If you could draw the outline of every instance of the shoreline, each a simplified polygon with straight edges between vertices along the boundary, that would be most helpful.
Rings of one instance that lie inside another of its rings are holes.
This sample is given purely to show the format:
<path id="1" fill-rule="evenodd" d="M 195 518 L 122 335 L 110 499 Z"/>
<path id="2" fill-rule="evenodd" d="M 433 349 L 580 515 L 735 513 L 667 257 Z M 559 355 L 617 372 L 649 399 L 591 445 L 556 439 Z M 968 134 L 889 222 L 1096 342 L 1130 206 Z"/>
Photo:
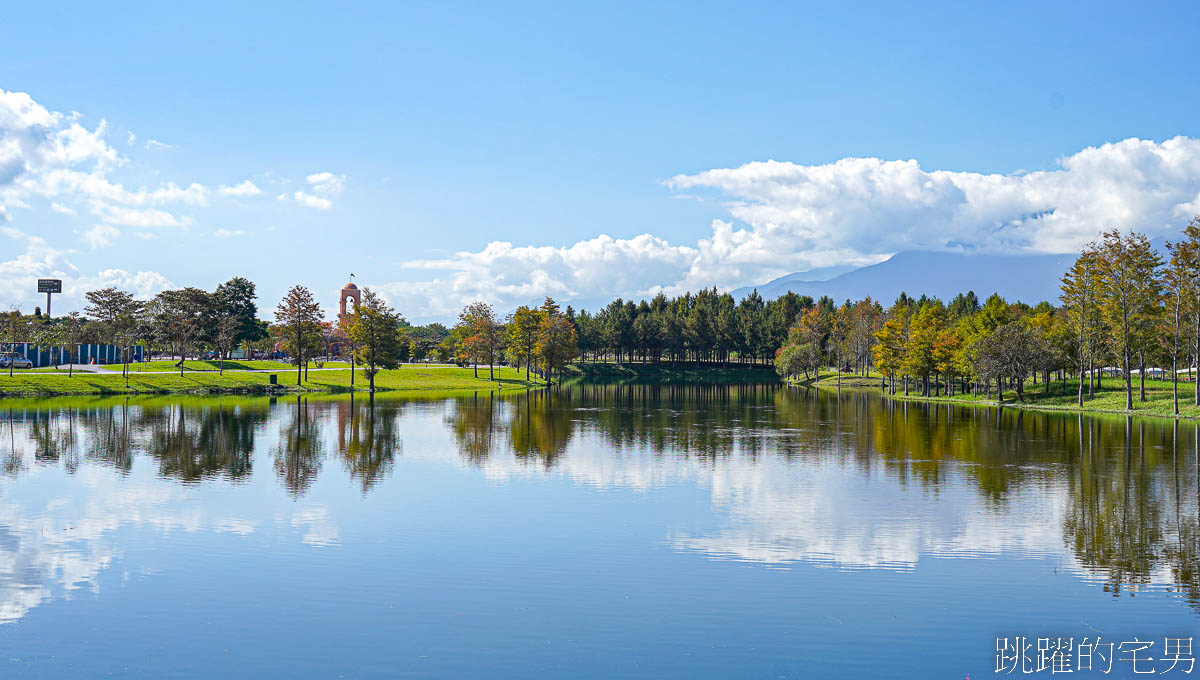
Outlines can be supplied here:
<path id="1" fill-rule="evenodd" d="M 260 395 L 369 393 L 369 382 L 360 369 L 355 369 L 354 386 L 350 385 L 350 368 L 313 369 L 300 386 L 296 384 L 295 368 L 284 370 L 228 370 L 222 375 L 215 371 L 189 371 L 180 376 L 178 372 L 165 373 L 130 371 L 127 379 L 118 372 L 75 372 L 73 376 L 51 372 L 0 374 L 0 399 L 69 396 L 170 395 Z M 477 379 L 472 368 L 446 367 L 406 367 L 380 371 L 376 377 L 375 393 L 406 392 L 495 391 L 537 389 L 545 386 L 544 381 L 534 378 L 526 382 L 523 374 L 506 367 L 497 370 L 497 379 L 489 380 L 487 370 L 482 368 Z"/>
<path id="2" fill-rule="evenodd" d="M 1131 410 L 1099 406 L 1089 407 L 1087 400 L 1082 408 L 1076 405 L 1038 403 L 1034 401 L 1020 402 L 1013 400 L 1000 401 L 979 399 L 964 399 L 957 396 L 924 396 L 917 394 L 888 394 L 879 387 L 880 377 L 844 376 L 840 389 L 873 393 L 883 398 L 899 401 L 929 403 L 941 403 L 972 407 L 1020 409 L 1024 410 L 1087 415 L 1111 415 L 1189 421 L 1200 421 L 1200 407 L 1191 403 L 1191 394 L 1180 389 L 1180 414 L 1148 408 L 1138 409 L 1137 387 L 1135 386 L 1135 408 Z M 833 391 L 837 391 L 836 378 L 827 374 L 815 379 L 789 382 L 790 385 Z M 1106 389 L 1096 395 L 1124 394 L 1122 390 Z M 1025 391 L 1027 398 L 1034 392 Z M 1050 396 L 1062 397 L 1061 392 Z M 1006 391 L 1006 393 L 1015 395 L 1015 391 Z M 1039 392 L 1037 396 L 1046 397 Z"/>
<path id="3" fill-rule="evenodd" d="M 564 377 L 568 380 L 586 380 L 590 382 L 617 384 L 627 381 L 634 382 L 717 384 L 782 383 L 772 367 L 762 365 L 706 363 L 698 367 L 692 362 L 576 362 L 568 365 L 564 371 Z"/>

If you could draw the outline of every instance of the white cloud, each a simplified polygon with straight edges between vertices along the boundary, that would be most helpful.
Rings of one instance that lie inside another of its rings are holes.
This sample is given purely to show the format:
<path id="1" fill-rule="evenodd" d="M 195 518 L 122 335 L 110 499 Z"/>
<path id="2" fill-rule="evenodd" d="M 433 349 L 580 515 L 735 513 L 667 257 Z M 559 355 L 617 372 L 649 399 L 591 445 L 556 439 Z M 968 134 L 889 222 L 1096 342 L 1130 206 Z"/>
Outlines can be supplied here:
<path id="1" fill-rule="evenodd" d="M 86 168 L 93 172 L 101 173 L 124 162 L 117 153 L 104 142 L 105 124 L 102 120 L 93 131 L 88 131 L 72 117 L 49 111 L 34 101 L 27 93 L 0 91 L 0 205 L 10 205 L 29 193 L 21 185 L 42 173 L 70 167 Z"/>
<path id="2" fill-rule="evenodd" d="M 134 206 L 155 205 L 178 203 L 194 206 L 207 206 L 209 202 L 209 190 L 201 184 L 193 183 L 185 187 L 168 182 L 155 189 L 127 190 L 123 185 L 111 182 L 102 172 L 83 172 L 72 169 L 54 169 L 32 176 L 20 182 L 17 188 L 26 190 L 29 194 L 37 194 L 48 197 L 61 196 L 76 196 L 94 203 L 109 203 Z"/>
<path id="3" fill-rule="evenodd" d="M 36 279 L 41 278 L 59 278 L 64 280 L 63 304 L 79 306 L 85 292 L 108 286 L 117 286 L 135 293 L 140 298 L 144 299 L 173 286 L 170 280 L 156 272 L 141 271 L 134 273 L 121 269 L 107 269 L 90 276 L 79 270 L 68 258 L 68 252 L 50 246 L 44 239 L 10 227 L 0 227 L 0 235 L 12 240 L 0 252 L 20 253 L 10 259 L 0 261 L 0 309 L 29 303 L 31 292 L 36 290 Z"/>
<path id="4" fill-rule="evenodd" d="M 480 252 L 460 252 L 442 260 L 421 260 L 404 263 L 406 269 L 447 270 L 449 277 L 422 283 L 383 284 L 379 289 L 394 303 L 416 314 L 424 305 L 432 313 L 444 315 L 454 313 L 467 301 L 481 299 L 492 301 L 502 307 L 513 300 L 539 300 L 546 295 L 567 299 L 593 295 L 596 291 L 610 289 L 652 295 L 665 278 L 684 272 L 697 255 L 695 249 L 683 246 L 672 246 L 663 239 L 645 234 L 629 239 L 617 239 L 604 235 L 566 247 L 534 246 L 518 247 L 506 242 L 493 242 Z"/>
<path id="5" fill-rule="evenodd" d="M 290 198 L 294 198 L 299 204 L 309 208 L 320 210 L 329 210 L 334 203 L 327 197 L 340 193 L 344 186 L 345 176 L 328 172 L 319 172 L 307 176 L 306 180 L 310 187 L 312 194 L 303 190 L 298 190 L 291 194 Z M 281 201 L 289 200 L 288 194 L 280 194 L 277 198 Z"/>
<path id="6" fill-rule="evenodd" d="M 176 148 L 174 145 L 168 144 L 154 139 L 150 139 L 146 141 L 145 147 L 147 150 L 160 151 L 170 150 Z"/>
<path id="7" fill-rule="evenodd" d="M 248 232 L 243 230 L 232 230 L 221 228 L 216 230 L 213 234 L 214 238 L 225 239 L 249 235 Z"/>
<path id="8" fill-rule="evenodd" d="M 762 282 L 790 272 L 828 266 L 873 264 L 901 250 L 972 250 L 1013 253 L 1070 253 L 1108 228 L 1137 229 L 1153 236 L 1175 233 L 1200 207 L 1200 140 L 1178 137 L 1161 142 L 1133 139 L 1088 148 L 1061 159 L 1055 169 L 1008 175 L 922 169 L 916 160 L 886 161 L 874 158 L 848 158 L 827 165 L 808 166 L 770 160 L 676 177 L 665 183 L 672 189 L 695 197 L 697 191 L 713 191 L 723 198 L 731 219 L 713 219 L 710 233 L 692 243 L 673 244 L 647 233 L 628 240 L 602 236 L 563 247 L 518 246 L 496 241 L 478 251 L 457 253 L 447 258 L 407 262 L 405 268 L 445 271 L 433 280 L 376 285 L 413 317 L 447 316 L 472 299 L 486 299 L 503 308 L 534 301 L 547 294 L 571 300 L 653 295 L 658 290 L 675 293 L 714 285 L 724 289 Z"/>
<path id="9" fill-rule="evenodd" d="M 322 210 L 328 210 L 333 206 L 330 200 L 300 191 L 295 191 L 293 196 L 297 202 L 306 207 Z M 281 201 L 287 197 L 281 196 Z"/>
<path id="10" fill-rule="evenodd" d="M 84 205 L 104 223 L 139 227 L 178 226 L 190 223 L 191 218 L 177 213 L 180 207 L 207 207 L 214 192 L 218 196 L 250 196 L 261 191 L 249 180 L 238 185 L 218 188 L 215 192 L 200 183 L 180 184 L 169 182 L 149 187 L 129 188 L 112 178 L 128 161 L 105 140 L 107 125 L 102 119 L 92 130 L 82 126 L 79 113 L 64 114 L 47 110 L 25 93 L 0 90 L 0 221 L 8 221 L 12 208 L 29 207 L 29 198 L 40 197 L 49 201 L 51 210 L 74 216 L 79 205 Z M 150 139 L 145 148 L 164 149 L 170 146 Z M 137 136 L 127 131 L 127 140 L 131 147 Z"/>
<path id="11" fill-rule="evenodd" d="M 132 273 L 122 269 L 105 269 L 92 276 L 82 276 L 69 281 L 64 281 L 64 293 L 74 298 L 82 299 L 85 292 L 111 286 L 132 292 L 138 299 L 149 299 L 161 291 L 176 287 L 174 283 L 158 272 L 141 271 Z"/>
<path id="12" fill-rule="evenodd" d="M 177 216 L 169 212 L 153 208 L 139 209 L 100 204 L 94 207 L 92 212 L 102 220 L 107 223 L 128 226 L 149 228 L 154 227 L 167 227 L 184 226 L 190 223 L 190 218 Z"/>
<path id="13" fill-rule="evenodd" d="M 133 195 L 136 200 L 141 200 L 150 203 L 157 203 L 178 202 L 198 206 L 204 206 L 208 204 L 208 189 L 199 183 L 193 183 L 186 187 L 180 187 L 168 181 L 162 188 L 151 191 L 142 191 Z"/>
<path id="14" fill-rule="evenodd" d="M 108 225 L 97 225 L 82 234 L 84 240 L 88 242 L 93 249 L 110 246 L 115 238 L 119 237 L 120 233 L 116 228 Z"/>
<path id="15" fill-rule="evenodd" d="M 127 131 L 127 144 L 131 146 L 136 142 L 137 136 L 131 131 Z"/>
<path id="16" fill-rule="evenodd" d="M 246 180 L 239 184 L 234 186 L 222 186 L 217 190 L 221 195 L 242 197 L 258 195 L 263 192 L 251 180 Z"/>
<path id="17" fill-rule="evenodd" d="M 1200 140 L 1178 137 L 1161 142 L 1133 139 L 1088 148 L 1061 159 L 1056 169 L 1009 175 L 923 170 L 915 160 L 888 161 L 872 158 L 849 158 L 827 165 L 809 166 L 769 161 L 675 177 L 667 183 L 674 189 L 714 189 L 733 200 L 727 204 L 731 214 L 751 228 L 727 233 L 723 241 L 732 254 L 761 262 L 763 253 L 782 247 L 791 252 L 813 248 L 841 249 L 861 255 L 885 254 L 904 249 L 973 249 L 997 252 L 1072 253 L 1103 230 L 1136 228 L 1154 236 L 1176 231 L 1200 193 Z"/>
<path id="18" fill-rule="evenodd" d="M 599 489 L 626 489 L 642 492 L 657 488 L 692 486 L 708 495 L 712 512 L 722 519 L 711 528 L 697 531 L 684 525 L 667 530 L 666 544 L 679 551 L 715 559 L 777 565 L 800 563 L 827 566 L 911 571 L 932 558 L 982 558 L 1012 553 L 1050 556 L 1062 569 L 1088 578 L 1100 570 L 1079 564 L 1060 532 L 1068 500 L 1062 491 L 1024 495 L 1023 500 L 983 509 L 988 501 L 960 470 L 949 464 L 942 484 L 948 492 L 929 495 L 928 489 L 870 467 L 855 470 L 837 445 L 805 446 L 805 442 L 784 437 L 765 441 L 749 431 L 729 436 L 718 464 L 697 457 L 661 455 L 670 441 L 651 446 L 632 436 L 616 448 L 594 446 L 595 432 L 587 421 L 577 422 L 571 442 L 549 471 L 498 446 L 479 466 L 486 477 L 495 482 L 554 476 Z M 804 464 L 798 464 L 793 456 L 779 454 L 796 446 L 805 450 Z M 428 451 L 452 451 L 455 445 L 449 443 Z M 497 410 L 498 422 L 503 422 L 505 411 Z M 1032 481 L 1014 480 L 1014 485 Z"/>
<path id="19" fill-rule="evenodd" d="M 338 525 L 324 505 L 317 505 L 303 508 L 292 513 L 290 524 L 295 527 L 302 527 L 306 530 L 301 540 L 306 544 L 321 547 L 336 546 L 340 541 L 340 533 Z"/>
<path id="20" fill-rule="evenodd" d="M 340 193 L 343 188 L 345 180 L 345 176 L 340 174 L 336 174 L 329 172 L 319 172 L 307 176 L 307 182 L 312 186 L 312 190 L 319 193 L 333 194 Z"/>

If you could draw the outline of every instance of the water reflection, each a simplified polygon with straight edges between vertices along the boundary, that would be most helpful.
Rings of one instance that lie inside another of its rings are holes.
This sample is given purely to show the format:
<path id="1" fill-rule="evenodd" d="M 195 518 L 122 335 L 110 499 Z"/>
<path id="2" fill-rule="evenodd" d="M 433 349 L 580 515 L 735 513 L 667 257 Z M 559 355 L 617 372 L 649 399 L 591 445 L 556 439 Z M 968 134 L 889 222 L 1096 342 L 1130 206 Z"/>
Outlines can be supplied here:
<path id="1" fill-rule="evenodd" d="M 402 447 L 397 422 L 403 411 L 394 404 L 389 407 L 376 407 L 374 400 L 351 399 L 347 402 L 340 402 L 337 414 L 339 452 L 349 476 L 358 482 L 364 495 L 381 479 L 392 471 L 395 457 Z"/>
<path id="2" fill-rule="evenodd" d="M 773 564 L 812 563 L 847 568 L 913 569 L 924 559 L 1014 555 L 1055 560 L 1056 567 L 1100 583 L 1114 596 L 1167 587 L 1200 608 L 1200 526 L 1198 522 L 1197 429 L 1190 424 L 884 401 L 877 393 L 828 394 L 768 386 L 576 386 L 502 396 L 489 393 L 429 403 L 390 398 L 163 400 L 31 403 L 8 409 L 8 446 L 0 458 L 7 480 L 0 485 L 0 621 L 15 620 L 50 594 L 85 586 L 120 553 L 119 544 L 105 536 L 124 524 L 246 533 L 276 523 L 298 528 L 307 545 L 331 546 L 340 540 L 335 507 L 308 505 L 267 517 L 229 517 L 207 495 L 253 480 L 255 454 L 265 450 L 286 503 L 302 504 L 319 478 L 350 486 L 362 495 L 377 494 L 404 454 L 451 465 L 498 481 L 546 475 L 593 487 L 650 493 L 657 488 L 683 484 L 706 491 L 718 520 L 710 527 L 671 526 L 667 542 L 674 549 L 711 558 Z M 22 498 L 22 482 L 44 469 L 90 477 L 95 492 L 83 504 Z M 140 461 L 150 462 L 159 485 L 124 483 Z"/>
<path id="3" fill-rule="evenodd" d="M 242 408 L 220 404 L 213 406 L 189 407 L 173 405 L 158 409 L 135 409 L 134 430 L 145 435 L 144 440 L 147 453 L 158 462 L 160 474 L 164 477 L 175 478 L 187 484 L 214 477 L 223 477 L 231 481 L 238 481 L 251 473 L 254 432 L 268 417 L 268 412 L 260 408 Z"/>
<path id="4" fill-rule="evenodd" d="M 319 472 L 324 454 L 321 423 L 314 419 L 311 407 L 298 395 L 288 414 L 280 418 L 279 432 L 274 457 L 274 468 L 284 487 L 294 497 L 299 497 L 310 487 Z M 344 439 L 341 443 L 344 449 Z"/>

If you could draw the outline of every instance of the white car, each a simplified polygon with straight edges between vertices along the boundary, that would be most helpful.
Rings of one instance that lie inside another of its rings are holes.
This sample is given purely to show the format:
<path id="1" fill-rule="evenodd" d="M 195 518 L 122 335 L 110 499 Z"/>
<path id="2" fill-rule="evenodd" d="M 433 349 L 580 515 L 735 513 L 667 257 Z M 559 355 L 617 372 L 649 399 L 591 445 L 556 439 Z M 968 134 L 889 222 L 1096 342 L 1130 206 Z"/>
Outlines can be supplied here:
<path id="1" fill-rule="evenodd" d="M 30 369 L 34 367 L 32 361 L 23 357 L 0 356 L 0 368 L 11 368 L 19 368 Z"/>

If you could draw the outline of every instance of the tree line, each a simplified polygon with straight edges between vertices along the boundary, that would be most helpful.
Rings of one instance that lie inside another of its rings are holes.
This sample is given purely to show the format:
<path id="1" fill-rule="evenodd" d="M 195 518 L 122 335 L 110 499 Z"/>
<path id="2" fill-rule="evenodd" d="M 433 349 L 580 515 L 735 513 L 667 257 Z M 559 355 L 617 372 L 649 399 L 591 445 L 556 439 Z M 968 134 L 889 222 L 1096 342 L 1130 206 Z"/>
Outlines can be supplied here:
<path id="1" fill-rule="evenodd" d="M 816 377 L 823 367 L 835 366 L 839 385 L 843 375 L 878 376 L 884 390 L 933 396 L 968 393 L 1002 398 L 1007 389 L 1024 401 L 1027 382 L 1050 391 L 1054 377 L 1065 391 L 1068 377 L 1077 377 L 1077 399 L 1081 407 L 1110 375 L 1124 383 L 1126 409 L 1134 407 L 1134 375 L 1144 402 L 1147 367 L 1171 374 L 1177 413 L 1179 367 L 1196 372 L 1200 349 L 1200 220 L 1197 216 L 1167 248 L 1167 259 L 1157 254 L 1143 233 L 1110 231 L 1086 247 L 1063 276 L 1059 305 L 1011 303 L 994 294 L 982 302 L 970 291 L 949 301 L 903 294 L 888 308 L 870 298 L 842 303 L 789 293 L 767 302 L 756 290 L 739 300 L 714 288 L 672 297 L 661 293 L 638 302 L 618 298 L 595 312 L 562 307 L 549 297 L 539 306 L 521 306 L 502 318 L 488 302 L 466 304 L 454 325 L 413 326 L 369 288 L 353 312 L 336 324 L 324 320 L 322 310 L 307 287 L 294 286 L 277 306 L 272 324 L 258 318 L 254 283 L 238 276 L 209 292 L 193 287 L 164 291 L 146 302 L 114 287 L 88 292 L 84 317 L 76 313 L 52 320 L 13 311 L 0 318 L 0 341 L 73 347 L 84 342 L 103 342 L 127 348 L 136 343 L 181 359 L 206 352 L 227 358 L 235 348 L 285 352 L 296 365 L 298 383 L 310 363 L 340 347 L 340 354 L 362 368 L 373 389 L 376 372 L 425 357 L 488 369 L 490 380 L 503 363 L 553 381 L 570 362 L 684 363 L 699 366 L 773 366 L 783 378 Z M 1194 401 L 1200 406 L 1200 381 L 1193 381 Z"/>
<path id="2" fill-rule="evenodd" d="M 455 325 L 448 329 L 440 324 L 414 328 L 381 297 L 369 288 L 363 288 L 361 301 L 339 323 L 336 329 L 349 343 L 347 354 L 351 361 L 351 386 L 354 363 L 360 364 L 369 381 L 369 389 L 374 392 L 374 379 L 379 370 L 395 368 L 406 359 L 422 359 L 431 354 L 444 361 L 452 360 L 461 365 L 471 365 L 477 378 L 481 364 L 488 365 L 489 380 L 498 378 L 496 366 L 506 363 L 524 368 L 528 379 L 532 371 L 551 382 L 577 354 L 575 329 L 555 301 L 548 296 L 540 308 L 520 307 L 502 321 L 490 304 L 479 300 L 464 307 Z M 329 326 L 323 322 L 320 308 L 307 288 L 295 285 L 276 308 L 273 330 L 297 365 L 297 385 L 302 383 L 301 369 L 328 344 Z"/>
<path id="3" fill-rule="evenodd" d="M 1179 413 L 1179 375 L 1192 381 L 1194 403 L 1200 406 L 1200 380 L 1195 379 L 1200 360 L 1200 215 L 1185 227 L 1177 240 L 1167 242 L 1165 259 L 1142 233 L 1111 230 L 1087 246 L 1062 277 L 1058 307 L 1046 301 L 1032 307 L 993 295 L 981 305 L 973 293 L 961 294 L 947 304 L 935 298 L 901 296 L 887 309 L 869 298 L 836 306 L 826 298 L 800 316 L 775 356 L 775 367 L 782 377 L 815 376 L 822 366 L 835 366 L 839 385 L 844 372 L 868 374 L 872 369 L 882 375 L 881 387 L 890 392 L 917 390 L 923 396 L 960 393 L 995 395 L 1002 402 L 1004 389 L 1015 391 L 1017 400 L 1024 401 L 1027 381 L 1048 391 L 1055 377 L 1065 391 L 1068 376 L 1075 377 L 1076 403 L 1082 407 L 1109 375 L 1123 383 L 1126 410 L 1132 410 L 1135 399 L 1146 401 L 1147 374 L 1170 375 L 1174 413 Z"/>
<path id="4" fill-rule="evenodd" d="M 152 352 L 157 351 L 180 357 L 211 350 L 225 357 L 233 349 L 244 344 L 250 345 L 269 337 L 267 323 L 257 318 L 255 284 L 242 277 L 235 277 L 210 292 L 193 287 L 163 291 L 149 300 L 137 300 L 131 292 L 109 287 L 87 292 L 84 314 L 75 311 L 52 320 L 36 309 L 33 315 L 25 315 L 15 309 L 0 316 L 0 340 L 10 348 L 16 343 L 30 343 L 46 347 L 61 347 L 69 364 L 78 360 L 77 349 L 80 344 L 110 344 L 119 347 L 123 372 L 127 374 L 133 346 L 140 344 Z"/>

